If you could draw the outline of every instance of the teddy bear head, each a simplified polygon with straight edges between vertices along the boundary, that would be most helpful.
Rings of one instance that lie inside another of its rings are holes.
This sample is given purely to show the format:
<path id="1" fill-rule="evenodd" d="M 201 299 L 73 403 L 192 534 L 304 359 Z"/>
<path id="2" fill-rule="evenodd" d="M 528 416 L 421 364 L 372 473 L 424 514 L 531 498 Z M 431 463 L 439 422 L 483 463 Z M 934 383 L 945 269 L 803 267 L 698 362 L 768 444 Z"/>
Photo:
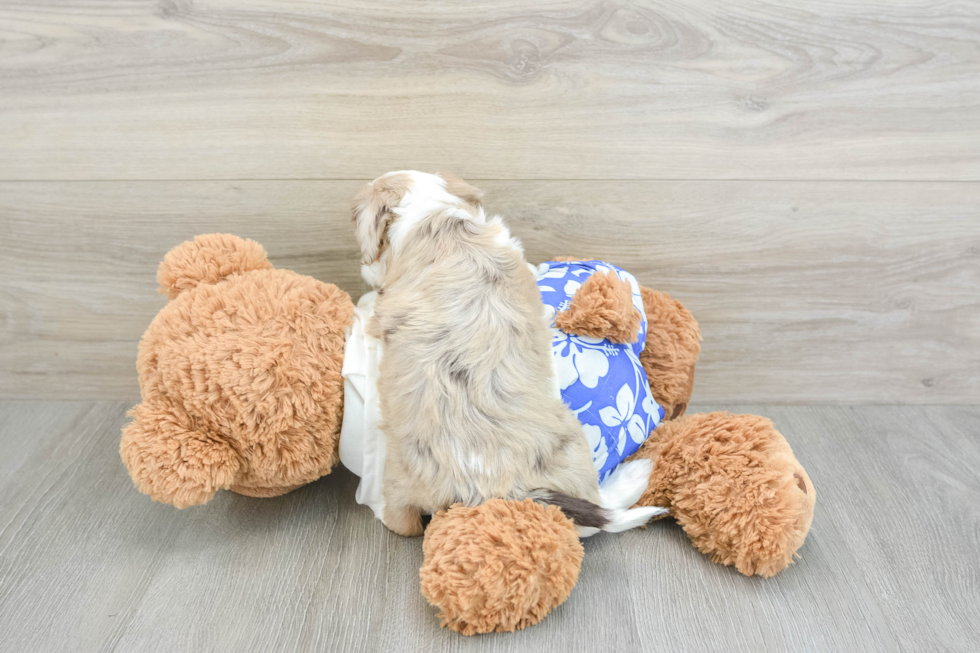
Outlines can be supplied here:
<path id="1" fill-rule="evenodd" d="M 348 295 L 336 287 L 290 271 L 273 268 L 260 244 L 226 234 L 209 234 L 184 243 L 167 254 L 158 271 L 159 290 L 171 300 L 156 316 L 140 342 L 137 363 L 142 402 L 130 411 L 132 421 L 124 427 L 120 453 L 137 487 L 157 500 L 181 507 L 204 503 L 221 488 L 252 496 L 276 496 L 326 475 L 336 463 L 343 399 L 342 371 L 346 328 L 352 323 L 353 305 Z"/>

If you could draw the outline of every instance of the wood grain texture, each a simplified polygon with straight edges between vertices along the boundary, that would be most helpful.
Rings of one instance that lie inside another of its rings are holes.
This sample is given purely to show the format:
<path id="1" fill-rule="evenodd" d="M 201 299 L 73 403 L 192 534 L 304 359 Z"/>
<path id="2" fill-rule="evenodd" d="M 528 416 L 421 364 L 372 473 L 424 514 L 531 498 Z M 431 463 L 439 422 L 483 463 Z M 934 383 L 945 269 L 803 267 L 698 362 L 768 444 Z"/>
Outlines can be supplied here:
<path id="1" fill-rule="evenodd" d="M 705 338 L 694 396 L 701 401 L 970 403 L 980 398 L 980 183 L 755 182 L 556 182 L 475 181 L 488 191 L 487 209 L 503 213 L 533 262 L 564 254 L 599 256 L 625 266 L 644 284 L 672 293 L 695 313 Z M 247 182 L 173 182 L 0 182 L 0 396 L 30 398 L 130 398 L 138 395 L 134 363 L 138 339 L 165 300 L 155 292 L 155 267 L 169 248 L 201 232 L 228 231 L 263 243 L 275 264 L 339 285 L 356 297 L 364 291 L 347 206 L 360 182 L 269 181 Z"/>
<path id="2" fill-rule="evenodd" d="M 697 2 L 608 2 L 604 0 L 456 3 L 445 0 L 406 3 L 212 0 L 106 1 L 6 0 L 0 12 L 0 179 L 120 179 L 365 178 L 393 168 L 451 169 L 465 177 L 512 179 L 847 179 L 980 180 L 980 7 L 974 2 L 907 0 L 896 2 L 705 0 Z"/>
<path id="3" fill-rule="evenodd" d="M 813 528 L 797 563 L 770 580 L 746 577 L 707 561 L 670 520 L 620 535 L 602 534 L 586 541 L 586 557 L 578 585 L 567 602 L 539 625 L 518 633 L 466 638 L 442 629 L 419 592 L 420 541 L 395 537 L 353 500 L 356 478 L 342 470 L 284 497 L 259 500 L 222 493 L 206 506 L 179 511 L 153 502 L 133 489 L 116 451 L 126 403 L 0 402 L 0 448 L 19 452 L 0 463 L 0 651 L 528 651 L 612 650 L 701 651 L 975 651 L 980 643 L 980 492 L 975 471 L 980 464 L 980 407 L 849 407 L 695 406 L 692 410 L 725 409 L 769 415 L 788 438 L 819 492 Z"/>

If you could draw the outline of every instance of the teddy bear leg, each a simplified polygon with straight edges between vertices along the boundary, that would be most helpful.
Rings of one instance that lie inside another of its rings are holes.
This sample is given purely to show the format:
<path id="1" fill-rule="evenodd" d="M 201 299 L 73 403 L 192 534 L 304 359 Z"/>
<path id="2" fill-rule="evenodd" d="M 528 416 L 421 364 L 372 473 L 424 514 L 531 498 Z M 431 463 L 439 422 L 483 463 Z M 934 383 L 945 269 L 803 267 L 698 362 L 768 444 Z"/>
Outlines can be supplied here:
<path id="1" fill-rule="evenodd" d="M 734 566 L 745 575 L 772 576 L 792 563 L 794 555 L 804 542 L 812 521 L 816 495 L 811 481 L 784 438 L 768 419 L 751 415 L 716 413 L 692 415 L 662 424 L 633 457 L 646 457 L 655 462 L 650 484 L 638 504 L 666 507 L 690 537 L 693 544 L 717 563 Z"/>
<path id="2" fill-rule="evenodd" d="M 688 405 L 693 387 L 695 366 L 700 353 L 700 332 L 696 321 L 691 313 L 680 303 L 664 293 L 641 287 L 641 294 L 648 323 L 645 347 L 639 357 L 648 377 L 654 399 L 664 408 L 667 419 L 675 419 L 683 415 Z"/>
<path id="3" fill-rule="evenodd" d="M 584 551 L 573 523 L 556 506 L 545 506 L 528 499 L 517 501 L 494 499 L 475 507 L 456 505 L 435 515 L 426 530 L 423 546 L 424 562 L 420 572 L 422 594 L 438 610 L 442 625 L 465 635 L 492 632 L 510 632 L 536 624 L 567 599 L 578 578 Z"/>
<path id="4" fill-rule="evenodd" d="M 240 468 L 238 455 L 225 440 L 193 429 L 181 411 L 169 405 L 141 403 L 128 412 L 134 420 L 124 427 L 120 448 L 120 454 L 135 484 L 141 492 L 148 494 L 155 500 L 181 508 L 204 503 L 212 498 L 217 490 L 230 488 Z"/>

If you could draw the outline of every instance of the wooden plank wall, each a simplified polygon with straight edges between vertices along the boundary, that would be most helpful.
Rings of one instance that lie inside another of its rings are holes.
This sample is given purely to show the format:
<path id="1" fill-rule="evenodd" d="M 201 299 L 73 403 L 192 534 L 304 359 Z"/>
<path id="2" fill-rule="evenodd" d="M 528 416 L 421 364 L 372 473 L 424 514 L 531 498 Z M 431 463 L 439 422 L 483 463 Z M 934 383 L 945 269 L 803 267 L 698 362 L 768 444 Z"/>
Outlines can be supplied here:
<path id="1" fill-rule="evenodd" d="M 361 293 L 347 205 L 358 184 L 390 169 L 452 170 L 488 190 L 487 209 L 504 214 L 534 260 L 580 251 L 628 266 L 647 285 L 668 291 L 694 311 L 706 336 L 695 396 L 700 402 L 872 402 L 975 403 L 980 399 L 980 5 L 971 2 L 907 1 L 885 3 L 722 1 L 643 2 L 331 3 L 297 0 L 198 1 L 10 0 L 0 5 L 0 398 L 134 398 L 136 342 L 164 300 L 154 292 L 154 269 L 168 248 L 197 233 L 225 230 L 262 241 L 274 262 Z"/>

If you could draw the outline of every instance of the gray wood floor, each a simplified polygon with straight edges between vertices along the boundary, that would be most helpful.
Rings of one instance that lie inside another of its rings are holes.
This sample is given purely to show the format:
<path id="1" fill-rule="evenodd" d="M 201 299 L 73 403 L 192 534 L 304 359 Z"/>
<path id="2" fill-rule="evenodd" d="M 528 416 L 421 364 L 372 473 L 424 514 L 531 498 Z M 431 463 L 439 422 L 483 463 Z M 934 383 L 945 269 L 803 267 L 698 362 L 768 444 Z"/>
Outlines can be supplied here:
<path id="1" fill-rule="evenodd" d="M 208 506 L 182 511 L 154 503 L 134 490 L 116 452 L 127 403 L 0 401 L 0 651 L 459 651 L 463 650 L 754 651 L 977 651 L 980 641 L 980 407 L 827 407 L 733 406 L 724 408 L 772 416 L 810 473 L 819 494 L 814 526 L 798 563 L 771 580 L 751 579 L 706 561 L 671 521 L 654 524 L 648 530 L 590 538 L 579 583 L 569 600 L 540 625 L 519 633 L 466 638 L 442 629 L 418 590 L 421 542 L 393 536 L 352 500 L 356 479 L 343 470 L 282 498 L 261 500 L 222 493 Z"/>

